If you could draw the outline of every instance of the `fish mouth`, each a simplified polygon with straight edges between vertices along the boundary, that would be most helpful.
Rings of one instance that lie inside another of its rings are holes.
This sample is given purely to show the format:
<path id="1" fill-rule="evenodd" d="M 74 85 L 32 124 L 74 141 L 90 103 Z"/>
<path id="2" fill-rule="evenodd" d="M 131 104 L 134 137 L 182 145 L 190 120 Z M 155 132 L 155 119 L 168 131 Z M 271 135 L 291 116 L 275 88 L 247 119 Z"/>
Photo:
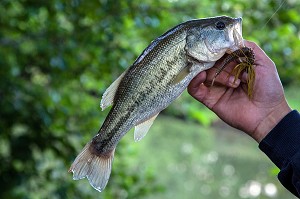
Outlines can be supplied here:
<path id="1" fill-rule="evenodd" d="M 239 49 L 245 46 L 244 43 L 244 41 L 242 35 L 242 18 L 235 18 L 236 22 L 233 27 L 232 30 L 232 35 L 233 45 L 225 52 L 229 54 L 230 54 L 234 51 Z"/>

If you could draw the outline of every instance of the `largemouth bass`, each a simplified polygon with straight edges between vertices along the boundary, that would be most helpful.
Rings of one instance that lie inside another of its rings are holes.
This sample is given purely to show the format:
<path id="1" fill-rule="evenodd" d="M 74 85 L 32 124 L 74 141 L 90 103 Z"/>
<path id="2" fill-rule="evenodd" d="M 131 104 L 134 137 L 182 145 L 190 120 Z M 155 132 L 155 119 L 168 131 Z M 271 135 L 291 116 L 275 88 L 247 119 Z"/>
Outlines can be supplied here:
<path id="1" fill-rule="evenodd" d="M 232 18 L 225 16 L 217 17 L 192 20 L 180 24 L 171 29 L 153 41 L 142 53 L 129 68 L 114 81 L 104 93 L 101 102 L 101 106 L 102 110 L 112 105 L 112 107 L 99 131 L 90 142 L 86 144 L 82 151 L 76 158 L 70 169 L 73 174 L 73 179 L 77 180 L 87 177 L 90 183 L 96 190 L 101 191 L 104 189 L 110 176 L 115 149 L 120 140 L 131 128 L 135 127 L 134 138 L 137 142 L 145 136 L 156 117 L 163 110 L 185 90 L 191 80 L 199 73 L 210 68 L 226 53 L 230 53 L 242 47 L 243 46 L 242 31 L 242 18 Z"/>

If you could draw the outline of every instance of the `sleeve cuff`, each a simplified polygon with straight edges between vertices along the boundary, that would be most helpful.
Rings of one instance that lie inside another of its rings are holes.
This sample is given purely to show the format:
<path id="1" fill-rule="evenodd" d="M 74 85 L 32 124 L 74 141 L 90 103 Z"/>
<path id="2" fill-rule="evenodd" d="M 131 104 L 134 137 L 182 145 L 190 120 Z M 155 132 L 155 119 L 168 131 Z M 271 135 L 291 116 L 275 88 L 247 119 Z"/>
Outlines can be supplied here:
<path id="1" fill-rule="evenodd" d="M 264 139 L 260 142 L 259 147 L 274 163 L 278 167 L 281 169 L 286 163 L 288 163 L 297 152 L 300 151 L 300 114 L 295 110 L 287 114 L 270 132 Z"/>

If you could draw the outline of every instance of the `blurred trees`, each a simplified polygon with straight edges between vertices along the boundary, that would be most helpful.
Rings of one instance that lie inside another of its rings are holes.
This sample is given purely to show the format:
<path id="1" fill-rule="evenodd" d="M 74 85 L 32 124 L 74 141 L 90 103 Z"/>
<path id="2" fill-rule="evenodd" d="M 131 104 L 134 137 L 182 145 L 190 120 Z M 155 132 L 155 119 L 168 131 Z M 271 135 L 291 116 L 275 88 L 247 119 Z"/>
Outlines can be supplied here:
<path id="1" fill-rule="evenodd" d="M 138 151 L 122 142 L 118 147 L 111 180 L 106 190 L 100 194 L 92 189 L 86 181 L 73 181 L 67 171 L 76 155 L 98 130 L 107 112 L 101 112 L 99 106 L 100 98 L 106 87 L 126 68 L 132 64 L 134 60 L 151 41 L 171 27 L 188 19 L 220 15 L 243 16 L 243 34 L 245 38 L 258 42 L 276 64 L 284 82 L 289 83 L 299 80 L 300 74 L 300 31 L 299 1 L 289 0 L 274 14 L 282 1 L 271 0 L 243 1 L 233 0 L 225 2 L 205 0 L 201 1 L 193 0 L 154 0 L 134 1 L 130 0 L 116 1 L 105 0 L 93 1 L 70 0 L 66 1 L 59 0 L 49 1 L 17 0 L 19 1 L 2 0 L 0 4 L 0 119 L 0 174 L 1 198 L 59 198 L 105 197 L 114 198 L 136 198 L 161 190 L 159 183 L 155 182 L 155 175 L 147 170 L 136 173 L 136 166 L 129 163 Z M 184 115 L 188 115 L 190 110 L 184 102 L 180 109 Z M 201 110 L 192 114 L 201 121 Z"/>

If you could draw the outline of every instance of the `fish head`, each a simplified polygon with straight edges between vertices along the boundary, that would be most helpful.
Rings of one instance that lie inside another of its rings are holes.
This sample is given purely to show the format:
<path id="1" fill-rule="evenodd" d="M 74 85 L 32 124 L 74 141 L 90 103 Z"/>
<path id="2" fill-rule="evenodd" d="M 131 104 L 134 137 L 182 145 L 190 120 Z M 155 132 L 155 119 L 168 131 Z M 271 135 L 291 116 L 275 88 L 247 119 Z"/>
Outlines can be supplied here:
<path id="1" fill-rule="evenodd" d="M 215 61 L 219 59 L 226 53 L 230 53 L 244 46 L 242 35 L 242 18 L 233 18 L 225 16 L 216 17 L 203 19 L 199 21 L 199 25 L 196 25 L 188 31 L 187 36 L 186 50 L 187 50 L 189 54 L 196 58 L 200 61 L 207 62 L 211 62 Z"/>

